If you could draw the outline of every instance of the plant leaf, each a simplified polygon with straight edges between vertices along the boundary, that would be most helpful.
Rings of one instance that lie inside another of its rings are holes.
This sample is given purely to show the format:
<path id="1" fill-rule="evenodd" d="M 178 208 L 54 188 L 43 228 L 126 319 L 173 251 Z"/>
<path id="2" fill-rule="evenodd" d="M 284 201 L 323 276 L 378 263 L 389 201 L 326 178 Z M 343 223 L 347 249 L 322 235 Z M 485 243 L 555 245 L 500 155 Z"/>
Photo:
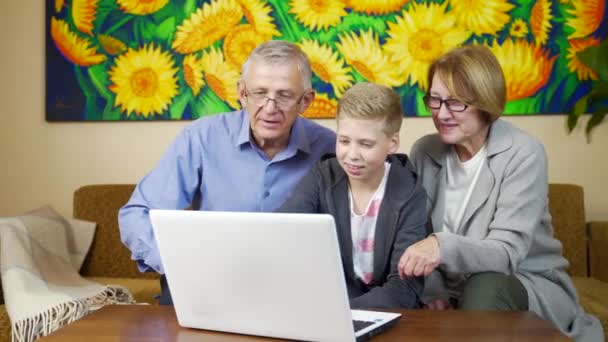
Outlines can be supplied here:
<path id="1" fill-rule="evenodd" d="M 573 132 L 572 131 L 576 126 L 579 118 L 583 113 L 587 107 L 587 103 L 588 101 L 589 95 L 585 95 L 587 96 L 584 96 L 576 102 L 573 108 L 568 115 L 568 125 L 569 133 Z"/>
<path id="2" fill-rule="evenodd" d="M 608 106 L 604 106 L 602 109 L 603 112 L 599 112 L 593 113 L 591 118 L 588 122 L 586 127 L 586 131 L 587 141 L 589 143 L 591 139 L 590 138 L 590 134 L 594 127 L 595 127 L 600 124 L 608 113 Z"/>
<path id="3" fill-rule="evenodd" d="M 602 80 L 608 80 L 608 40 L 604 40 L 599 46 L 592 46 L 585 49 L 577 53 L 577 57 L 587 66 L 592 69 L 596 71 Z"/>

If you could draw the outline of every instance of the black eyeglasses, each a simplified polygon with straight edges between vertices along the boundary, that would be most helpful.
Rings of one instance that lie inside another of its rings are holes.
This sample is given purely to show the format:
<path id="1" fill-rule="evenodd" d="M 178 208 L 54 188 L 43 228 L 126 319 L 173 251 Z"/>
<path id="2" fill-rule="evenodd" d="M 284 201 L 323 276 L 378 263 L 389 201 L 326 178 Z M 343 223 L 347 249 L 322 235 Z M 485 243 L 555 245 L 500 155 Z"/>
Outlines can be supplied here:
<path id="1" fill-rule="evenodd" d="M 439 110 L 444 102 L 446 107 L 449 111 L 456 112 L 461 112 L 467 109 L 468 105 L 456 99 L 448 99 L 444 100 L 438 97 L 426 95 L 423 99 L 427 106 L 432 109 Z"/>
<path id="2" fill-rule="evenodd" d="M 306 90 L 299 98 L 294 95 L 287 95 L 279 93 L 273 98 L 269 97 L 266 92 L 260 91 L 256 91 L 250 92 L 245 85 L 244 89 L 248 99 L 250 99 L 255 106 L 261 107 L 266 105 L 268 101 L 274 101 L 276 106 L 282 109 L 288 109 L 300 103 L 306 93 Z"/>

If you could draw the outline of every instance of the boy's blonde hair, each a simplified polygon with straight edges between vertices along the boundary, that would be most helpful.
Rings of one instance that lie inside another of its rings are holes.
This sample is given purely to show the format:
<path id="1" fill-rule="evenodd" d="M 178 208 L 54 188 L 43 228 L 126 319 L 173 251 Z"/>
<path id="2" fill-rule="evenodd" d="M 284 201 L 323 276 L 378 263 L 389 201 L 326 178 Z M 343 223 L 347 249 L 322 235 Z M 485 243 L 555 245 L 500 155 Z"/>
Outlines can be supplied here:
<path id="1" fill-rule="evenodd" d="M 479 45 L 467 45 L 451 51 L 440 57 L 431 64 L 428 75 L 428 84 L 432 86 L 432 81 L 435 74 L 440 78 L 453 97 L 465 103 L 476 107 L 489 124 L 499 118 L 503 111 L 506 103 L 506 83 L 502 69 L 497 59 L 489 48 Z"/>
<path id="2" fill-rule="evenodd" d="M 403 118 L 401 102 L 401 98 L 395 91 L 388 87 L 378 84 L 361 82 L 354 85 L 344 93 L 338 104 L 337 117 L 338 120 L 345 117 L 359 119 L 384 119 L 384 125 L 383 132 L 388 136 L 392 136 L 400 131 Z"/>

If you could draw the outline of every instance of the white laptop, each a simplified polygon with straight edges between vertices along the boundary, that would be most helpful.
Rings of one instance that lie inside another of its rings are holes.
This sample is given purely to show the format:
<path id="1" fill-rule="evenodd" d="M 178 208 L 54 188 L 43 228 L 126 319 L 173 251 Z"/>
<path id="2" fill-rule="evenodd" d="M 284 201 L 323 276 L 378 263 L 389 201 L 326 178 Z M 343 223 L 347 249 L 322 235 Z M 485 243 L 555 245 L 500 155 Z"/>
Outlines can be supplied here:
<path id="1" fill-rule="evenodd" d="M 333 216 L 322 214 L 299 214 L 150 210 L 150 216 L 179 324 L 184 327 L 307 341 L 356 341 L 365 340 L 395 324 L 401 315 L 396 313 L 350 310 Z M 354 324 L 364 326 L 355 331 Z"/>

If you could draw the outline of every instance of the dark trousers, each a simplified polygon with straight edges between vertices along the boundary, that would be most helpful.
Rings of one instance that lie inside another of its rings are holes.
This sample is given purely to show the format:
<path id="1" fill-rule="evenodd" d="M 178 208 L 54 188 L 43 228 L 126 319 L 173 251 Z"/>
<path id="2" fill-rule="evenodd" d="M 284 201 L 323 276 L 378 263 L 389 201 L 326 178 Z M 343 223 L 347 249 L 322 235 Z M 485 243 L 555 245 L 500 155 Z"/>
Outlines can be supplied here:
<path id="1" fill-rule="evenodd" d="M 507 275 L 495 272 L 484 272 L 473 274 L 466 282 L 461 296 L 458 300 L 458 308 L 465 310 L 519 310 L 524 311 L 528 310 L 528 297 L 526 289 L 518 279 L 513 275 Z"/>
<path id="2" fill-rule="evenodd" d="M 159 298 L 159 304 L 162 305 L 173 305 L 173 303 L 170 291 L 167 282 L 167 280 L 164 274 L 160 276 L 160 280 L 161 294 Z"/>

